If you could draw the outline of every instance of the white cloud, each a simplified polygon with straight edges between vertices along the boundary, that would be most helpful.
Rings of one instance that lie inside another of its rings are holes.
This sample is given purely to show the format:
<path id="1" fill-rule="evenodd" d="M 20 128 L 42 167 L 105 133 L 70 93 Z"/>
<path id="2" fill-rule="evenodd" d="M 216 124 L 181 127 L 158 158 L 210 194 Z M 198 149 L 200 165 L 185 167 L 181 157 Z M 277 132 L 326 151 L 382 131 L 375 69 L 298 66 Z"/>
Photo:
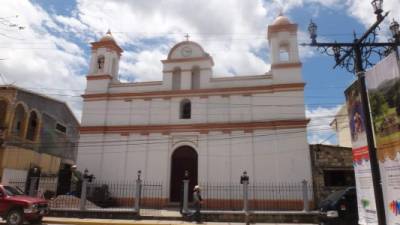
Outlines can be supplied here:
<path id="1" fill-rule="evenodd" d="M 66 100 L 77 116 L 77 118 L 80 118 L 81 99 L 70 97 L 70 95 L 76 96 L 80 94 L 71 90 L 84 89 L 85 81 L 83 74 L 81 74 L 82 68 L 87 67 L 87 62 L 83 52 L 76 44 L 52 33 L 62 31 L 62 27 L 58 26 L 46 11 L 28 1 L 7 1 L 2 3 L 0 10 L 0 15 L 19 15 L 19 18 L 9 18 L 10 22 L 20 24 L 26 28 L 21 30 L 6 26 L 2 26 L 6 31 L 2 30 L 2 34 L 6 33 L 7 35 L 0 36 L 1 58 L 5 58 L 0 64 L 0 70 L 9 83 L 13 83 L 18 86 L 22 87 L 46 94 L 50 94 L 50 97 Z"/>
<path id="2" fill-rule="evenodd" d="M 97 34 L 104 33 L 109 27 L 117 41 L 125 50 L 132 46 L 146 48 L 141 56 L 145 60 L 154 60 L 152 64 L 157 64 L 159 69 L 159 61 L 166 58 L 168 48 L 162 48 L 154 47 L 150 49 L 143 44 L 143 40 L 151 41 L 158 38 L 165 38 L 163 43 L 170 46 L 184 39 L 184 34 L 189 33 L 192 40 L 201 44 L 213 57 L 216 65 L 214 68 L 215 74 L 222 75 L 245 74 L 261 74 L 267 72 L 268 64 L 254 53 L 252 49 L 266 48 L 266 26 L 277 15 L 276 11 L 270 11 L 274 7 L 264 7 L 262 0 L 253 1 L 229 0 L 225 1 L 212 0 L 205 2 L 198 0 L 188 2 L 183 0 L 168 1 L 144 0 L 130 1 L 112 0 L 105 2 L 100 2 L 84 0 L 79 0 L 77 9 L 80 21 L 88 26 L 90 30 Z M 158 69 L 158 75 L 154 75 L 155 70 L 150 61 L 142 63 L 138 62 L 128 66 L 128 61 L 124 59 L 121 65 L 123 76 L 130 71 L 137 80 L 161 78 L 162 71 Z M 122 57 L 131 57 L 124 53 Z"/>
<path id="3" fill-rule="evenodd" d="M 329 108 L 327 107 L 318 107 L 314 109 L 306 109 L 306 117 L 310 119 L 308 126 L 308 139 L 309 143 L 313 144 L 320 143 L 324 141 L 324 144 L 332 144 L 333 140 L 327 138 L 333 137 L 334 133 L 330 125 L 334 117 L 341 107 L 341 105 Z"/>
<path id="4" fill-rule="evenodd" d="M 119 74 L 123 80 L 130 81 L 133 80 L 128 80 L 130 75 L 134 74 L 135 81 L 154 81 L 163 79 L 161 78 L 162 65 L 160 59 L 164 57 L 164 55 L 158 48 L 153 50 L 147 50 L 141 51 L 137 53 L 130 51 L 124 52 L 124 56 L 120 64 Z"/>
<path id="5" fill-rule="evenodd" d="M 348 10 L 347 9 L 348 14 L 352 16 L 358 20 L 362 24 L 367 28 L 371 26 L 376 20 L 376 17 L 373 11 L 373 8 L 370 1 L 360 0 L 347 0 Z M 389 25 L 393 18 L 399 21 L 400 17 L 400 13 L 399 0 L 384 0 L 383 3 L 383 8 L 384 12 L 390 11 L 388 18 L 382 23 L 381 28 L 379 32 L 381 41 L 387 41 L 388 38 L 392 38 L 389 30 Z"/>
<path id="6" fill-rule="evenodd" d="M 96 40 L 110 28 L 118 43 L 125 49 L 120 64 L 120 74 L 125 80 L 129 76 L 134 77 L 136 81 L 160 80 L 162 76 L 162 66 L 160 60 L 165 59 L 169 49 L 176 43 L 183 40 L 184 33 L 189 33 L 192 40 L 201 44 L 212 56 L 215 62 L 214 73 L 218 76 L 240 74 L 262 74 L 269 69 L 269 56 L 260 56 L 257 52 L 268 48 L 266 37 L 266 28 L 282 9 L 286 14 L 295 7 L 310 6 L 314 7 L 345 8 L 349 14 L 367 26 L 374 21 L 370 1 L 358 0 L 275 0 L 266 2 L 261 0 L 246 1 L 238 0 L 210 0 L 205 3 L 203 0 L 186 1 L 182 0 L 165 1 L 153 0 L 112 0 L 102 1 L 78 0 L 72 15 L 67 16 L 49 12 L 29 1 L 4 1 L 0 10 L 1 15 L 20 14 L 17 22 L 27 27 L 24 31 L 7 31 L 7 37 L 0 37 L 2 51 L 0 58 L 8 58 L 0 63 L 0 70 L 10 81 L 22 86 L 43 88 L 42 92 L 46 92 L 46 88 L 66 89 L 68 91 L 56 91 L 68 95 L 80 95 L 75 90 L 83 90 L 85 86 L 84 76 L 87 69 L 88 55 L 70 38 L 85 43 L 89 49 L 89 42 Z M 399 19 L 400 11 L 397 0 L 385 0 L 384 5 L 385 9 L 391 9 L 391 17 Z M 300 55 L 303 60 L 315 55 L 314 49 L 300 47 Z M 68 98 L 76 113 L 80 113 L 81 102 L 79 98 Z M 309 41 L 308 36 L 305 32 L 299 31 L 299 43 Z M 319 111 L 308 111 L 310 115 Z"/>

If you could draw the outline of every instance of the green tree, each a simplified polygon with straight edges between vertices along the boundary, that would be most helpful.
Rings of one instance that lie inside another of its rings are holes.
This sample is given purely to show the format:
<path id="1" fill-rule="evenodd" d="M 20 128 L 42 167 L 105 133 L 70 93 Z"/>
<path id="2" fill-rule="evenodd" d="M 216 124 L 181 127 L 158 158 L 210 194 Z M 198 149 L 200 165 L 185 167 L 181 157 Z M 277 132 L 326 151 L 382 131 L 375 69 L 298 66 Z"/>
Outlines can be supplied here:
<path id="1" fill-rule="evenodd" d="M 370 95 L 370 102 L 372 114 L 374 117 L 378 117 L 383 115 L 384 114 L 388 112 L 389 106 L 385 99 L 384 95 L 381 92 L 377 91 L 371 91 L 369 97 Z"/>

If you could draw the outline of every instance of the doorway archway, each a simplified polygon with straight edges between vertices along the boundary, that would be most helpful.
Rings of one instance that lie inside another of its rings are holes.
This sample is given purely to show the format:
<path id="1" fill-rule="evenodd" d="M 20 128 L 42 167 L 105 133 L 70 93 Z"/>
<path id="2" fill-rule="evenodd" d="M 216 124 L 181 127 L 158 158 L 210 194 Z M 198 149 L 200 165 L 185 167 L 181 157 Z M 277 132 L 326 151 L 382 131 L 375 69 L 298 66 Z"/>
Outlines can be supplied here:
<path id="1" fill-rule="evenodd" d="M 171 157 L 171 168 L 170 191 L 170 202 L 179 202 L 181 199 L 183 191 L 183 184 L 182 179 L 183 181 L 185 174 L 186 169 L 189 174 L 189 193 L 191 193 L 195 185 L 197 185 L 198 171 L 198 155 L 196 151 L 192 147 L 188 146 L 183 146 L 176 148 Z M 192 196 L 193 195 L 189 194 L 189 201 L 192 201 Z"/>

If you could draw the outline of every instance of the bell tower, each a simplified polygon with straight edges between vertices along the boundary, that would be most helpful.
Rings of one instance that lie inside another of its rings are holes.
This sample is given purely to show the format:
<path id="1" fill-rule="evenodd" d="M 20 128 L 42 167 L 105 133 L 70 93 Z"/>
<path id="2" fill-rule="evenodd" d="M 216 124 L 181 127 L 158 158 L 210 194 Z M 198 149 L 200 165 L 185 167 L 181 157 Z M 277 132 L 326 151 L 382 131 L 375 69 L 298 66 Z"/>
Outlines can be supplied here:
<path id="1" fill-rule="evenodd" d="M 297 32 L 298 28 L 297 24 L 291 23 L 289 19 L 281 14 L 275 19 L 272 25 L 268 25 L 268 39 L 271 51 L 271 67 L 273 78 L 275 83 L 287 83 L 302 82 L 301 73 L 301 67 L 302 65 L 299 58 L 299 54 L 297 36 Z"/>
<path id="2" fill-rule="evenodd" d="M 118 45 L 114 39 L 110 31 L 108 31 L 99 41 L 91 43 L 92 47 L 91 48 L 92 51 L 90 64 L 89 68 L 89 72 L 87 78 L 87 92 L 95 93 L 107 91 L 108 85 L 111 82 L 119 82 L 118 77 L 119 63 L 121 54 L 123 51 Z"/>

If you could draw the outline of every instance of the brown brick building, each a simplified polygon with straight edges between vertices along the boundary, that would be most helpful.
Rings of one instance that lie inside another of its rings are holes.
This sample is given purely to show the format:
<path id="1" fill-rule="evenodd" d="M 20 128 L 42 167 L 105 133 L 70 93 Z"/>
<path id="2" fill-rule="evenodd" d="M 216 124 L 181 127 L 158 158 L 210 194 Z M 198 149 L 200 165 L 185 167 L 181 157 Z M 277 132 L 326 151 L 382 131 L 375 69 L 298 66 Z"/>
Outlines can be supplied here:
<path id="1" fill-rule="evenodd" d="M 314 192 L 314 198 L 318 204 L 319 202 L 328 195 L 332 192 L 338 190 L 343 189 L 349 186 L 355 186 L 354 173 L 353 166 L 352 153 L 352 149 L 347 147 L 334 146 L 326 145 L 316 144 L 314 145 L 310 145 L 310 149 L 312 172 Z"/>
<path id="2" fill-rule="evenodd" d="M 34 92 L 10 85 L 0 86 L 0 181 L 7 182 L 9 178 L 21 178 L 26 177 L 29 169 L 35 167 L 39 168 L 43 174 L 54 175 L 58 172 L 61 166 L 74 164 L 76 159 L 76 144 L 79 137 L 79 123 L 69 108 L 65 103 Z"/>

